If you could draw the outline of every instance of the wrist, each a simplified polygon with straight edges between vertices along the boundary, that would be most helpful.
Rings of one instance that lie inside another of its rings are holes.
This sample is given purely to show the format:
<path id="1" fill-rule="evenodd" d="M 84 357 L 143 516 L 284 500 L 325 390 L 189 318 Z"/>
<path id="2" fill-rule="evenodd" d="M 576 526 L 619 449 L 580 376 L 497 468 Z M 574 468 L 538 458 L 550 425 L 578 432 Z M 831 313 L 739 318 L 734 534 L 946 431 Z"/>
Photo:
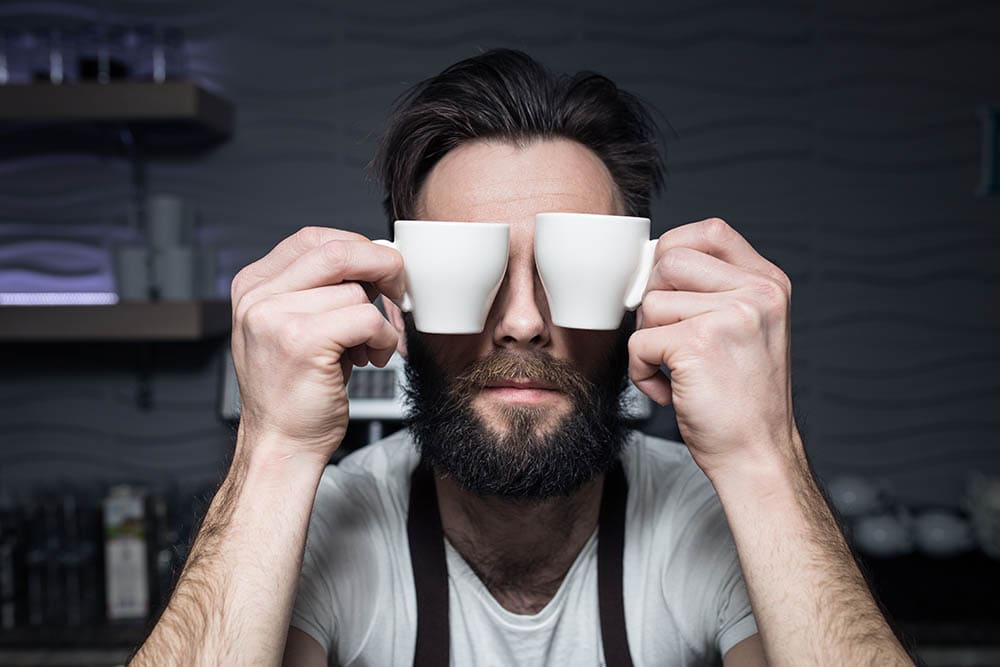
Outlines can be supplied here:
<path id="1" fill-rule="evenodd" d="M 289 477 L 303 479 L 315 478 L 317 482 L 329 460 L 330 454 L 323 449 L 303 446 L 290 440 L 286 435 L 276 432 L 247 429 L 242 422 L 239 428 L 233 462 L 233 468 L 241 467 L 251 478 L 281 480 Z"/>
<path id="2" fill-rule="evenodd" d="M 803 483 L 812 479 L 802 440 L 797 431 L 793 429 L 792 433 L 780 441 L 773 441 L 724 462 L 705 472 L 725 505 L 727 500 L 741 499 L 741 501 L 759 500 L 801 492 Z"/>

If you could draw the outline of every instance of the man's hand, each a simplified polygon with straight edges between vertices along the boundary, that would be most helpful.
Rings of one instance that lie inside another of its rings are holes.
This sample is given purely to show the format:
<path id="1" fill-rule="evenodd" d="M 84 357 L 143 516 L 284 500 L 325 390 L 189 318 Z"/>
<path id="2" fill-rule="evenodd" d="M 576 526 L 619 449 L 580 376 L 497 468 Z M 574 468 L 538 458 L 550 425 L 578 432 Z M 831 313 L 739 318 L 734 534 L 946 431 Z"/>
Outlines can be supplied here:
<path id="1" fill-rule="evenodd" d="M 279 664 L 284 649 L 315 493 L 328 458 L 341 443 L 349 419 L 346 385 L 352 365 L 385 364 L 396 348 L 397 334 L 370 301 L 373 289 L 398 299 L 403 290 L 402 259 L 397 251 L 374 244 L 360 235 L 327 228 L 305 228 L 277 245 L 268 255 L 242 270 L 232 283 L 233 319 L 232 350 L 241 392 L 242 414 L 233 462 L 205 517 L 171 599 L 152 632 L 131 661 L 132 665 L 228 665 Z M 309 647 L 317 656 L 323 648 Z"/>
<path id="2" fill-rule="evenodd" d="M 709 219 L 672 229 L 661 236 L 656 248 L 655 262 L 638 315 L 636 330 L 629 342 L 631 378 L 638 388 L 662 405 L 674 404 L 680 431 L 698 465 L 711 477 L 713 472 L 774 456 L 789 457 L 795 456 L 795 427 L 791 400 L 789 354 L 790 281 L 781 270 L 758 254 L 743 237 L 720 219 Z M 661 364 L 669 369 L 669 378 L 661 369 Z"/>
<path id="3" fill-rule="evenodd" d="M 306 227 L 278 244 L 268 255 L 241 270 L 232 283 L 233 321 L 232 350 L 242 401 L 241 423 L 248 434 L 281 436 L 288 445 L 327 459 L 342 441 L 349 420 L 346 386 L 352 365 L 385 365 L 397 347 L 397 333 L 371 302 L 370 286 L 392 298 L 400 298 L 403 289 L 402 258 L 397 251 L 373 243 L 361 235 L 329 228 Z"/>
<path id="4" fill-rule="evenodd" d="M 630 344 L 630 375 L 638 387 L 660 404 L 674 404 L 681 433 L 694 458 L 715 487 L 732 530 L 768 665 L 829 664 L 912 665 L 875 603 L 834 518 L 810 472 L 803 444 L 794 422 L 790 384 L 789 326 L 790 284 L 788 278 L 721 220 L 713 219 L 678 227 L 659 238 L 655 263 Z M 669 379 L 660 369 L 661 364 L 669 369 Z"/>

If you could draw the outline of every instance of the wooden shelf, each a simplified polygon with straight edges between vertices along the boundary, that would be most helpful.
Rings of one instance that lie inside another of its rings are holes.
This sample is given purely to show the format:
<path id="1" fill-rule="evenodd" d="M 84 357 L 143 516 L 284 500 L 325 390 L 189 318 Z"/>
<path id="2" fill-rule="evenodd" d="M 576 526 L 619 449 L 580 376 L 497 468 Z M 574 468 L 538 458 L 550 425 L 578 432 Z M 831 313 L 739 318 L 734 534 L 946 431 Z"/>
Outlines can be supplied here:
<path id="1" fill-rule="evenodd" d="M 230 305 L 226 300 L 189 302 L 142 302 L 87 306 L 0 306 L 0 342 L 77 342 L 100 341 L 106 342 L 127 341 L 195 341 L 224 336 L 231 328 Z"/>
<path id="2" fill-rule="evenodd" d="M 142 82 L 82 83 L 58 85 L 39 83 L 0 86 L 0 158 L 11 158 L 46 152 L 73 152 L 128 153 L 131 149 L 123 131 L 130 131 L 135 150 L 142 156 L 186 155 L 205 151 L 229 139 L 233 132 L 236 111 L 229 102 L 189 81 L 169 81 L 164 83 Z"/>

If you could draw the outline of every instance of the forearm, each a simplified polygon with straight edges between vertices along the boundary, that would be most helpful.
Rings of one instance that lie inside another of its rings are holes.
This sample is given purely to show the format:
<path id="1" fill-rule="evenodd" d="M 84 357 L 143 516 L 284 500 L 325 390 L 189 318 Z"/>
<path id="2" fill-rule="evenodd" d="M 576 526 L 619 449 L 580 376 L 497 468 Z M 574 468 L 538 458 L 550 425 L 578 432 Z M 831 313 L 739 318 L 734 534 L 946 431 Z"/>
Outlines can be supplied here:
<path id="1" fill-rule="evenodd" d="M 879 610 L 835 520 L 806 463 L 801 444 L 796 435 L 793 458 L 780 463 L 759 464 L 754 472 L 746 469 L 712 477 L 732 531 L 768 662 L 772 665 L 908 665 L 912 663 Z"/>
<path id="2" fill-rule="evenodd" d="M 253 664 L 280 664 L 299 575 L 310 513 L 324 461 L 275 454 L 280 442 L 248 442 L 241 427 L 233 465 L 210 506 L 169 603 L 153 631 L 130 663 L 134 665 Z"/>

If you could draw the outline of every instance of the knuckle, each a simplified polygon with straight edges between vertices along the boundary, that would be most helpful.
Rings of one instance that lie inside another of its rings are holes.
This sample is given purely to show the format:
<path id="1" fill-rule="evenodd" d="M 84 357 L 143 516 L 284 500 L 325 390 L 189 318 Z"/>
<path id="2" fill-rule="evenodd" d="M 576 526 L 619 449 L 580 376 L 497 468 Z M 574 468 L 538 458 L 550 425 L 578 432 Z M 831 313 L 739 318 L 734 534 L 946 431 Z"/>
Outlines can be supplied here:
<path id="1" fill-rule="evenodd" d="M 345 282 L 340 287 L 346 291 L 346 295 L 350 303 L 361 304 L 369 302 L 368 295 L 363 285 L 357 282 Z"/>
<path id="2" fill-rule="evenodd" d="M 732 231 L 730 226 L 723 218 L 714 217 L 705 220 L 702 224 L 702 233 L 708 240 L 715 241 L 719 241 L 728 237 Z"/>
<path id="3" fill-rule="evenodd" d="M 240 298 L 243 292 L 246 279 L 245 268 L 237 273 L 232 279 L 230 287 L 230 298 L 232 303 L 236 303 Z"/>
<path id="4" fill-rule="evenodd" d="M 784 310 L 788 306 L 789 297 L 785 288 L 779 281 L 771 279 L 765 279 L 757 283 L 754 287 L 754 291 L 768 312 L 775 312 Z"/>
<path id="5" fill-rule="evenodd" d="M 333 267 L 341 267 L 346 265 L 350 262 L 351 252 L 347 243 L 337 240 L 322 243 L 321 251 L 326 261 Z"/>
<path id="6" fill-rule="evenodd" d="M 643 318 L 652 320 L 657 319 L 660 314 L 663 313 L 666 307 L 666 294 L 659 290 L 654 290 L 644 294 L 638 310 L 642 313 Z"/>
<path id="7" fill-rule="evenodd" d="M 735 300 L 730 305 L 728 309 L 728 313 L 737 327 L 741 330 L 747 330 L 755 332 L 763 328 L 764 320 L 761 312 L 754 304 L 741 300 Z"/>
<path id="8" fill-rule="evenodd" d="M 296 231 L 294 235 L 300 247 L 308 248 L 320 245 L 326 237 L 323 228 L 316 226 L 305 226 Z"/>
<path id="9" fill-rule="evenodd" d="M 404 269 L 404 263 L 402 254 L 396 251 L 390 253 L 388 261 L 390 265 L 393 276 L 401 274 Z"/>
<path id="10" fill-rule="evenodd" d="M 674 274 L 682 263 L 686 254 L 685 249 L 681 247 L 671 247 L 664 251 L 657 265 L 657 272 L 662 277 L 668 277 Z"/>
<path id="11" fill-rule="evenodd" d="M 252 301 L 246 305 L 241 305 L 238 310 L 237 318 L 242 324 L 245 329 L 254 335 L 260 335 L 269 329 L 273 324 L 275 317 L 273 302 L 269 299 L 260 299 L 262 300 Z M 242 301 L 250 301 L 250 299 L 246 298 Z"/>
<path id="12" fill-rule="evenodd" d="M 791 280 L 787 274 L 779 269 L 778 268 L 775 278 L 784 290 L 786 296 L 790 297 L 792 290 L 792 284 Z"/>
<path id="13" fill-rule="evenodd" d="M 629 337 L 627 343 L 627 349 L 630 356 L 631 357 L 637 356 L 642 346 L 641 331 L 635 331 Z"/>
<path id="14" fill-rule="evenodd" d="M 381 326 L 384 320 L 383 316 L 376 306 L 372 303 L 365 303 L 359 314 L 360 325 L 361 324 L 368 329 L 374 330 Z"/>
<path id="15" fill-rule="evenodd" d="M 252 293 L 248 293 L 233 301 L 233 318 L 235 323 L 240 324 L 248 322 L 248 314 L 254 304 L 254 300 L 250 297 Z"/>

